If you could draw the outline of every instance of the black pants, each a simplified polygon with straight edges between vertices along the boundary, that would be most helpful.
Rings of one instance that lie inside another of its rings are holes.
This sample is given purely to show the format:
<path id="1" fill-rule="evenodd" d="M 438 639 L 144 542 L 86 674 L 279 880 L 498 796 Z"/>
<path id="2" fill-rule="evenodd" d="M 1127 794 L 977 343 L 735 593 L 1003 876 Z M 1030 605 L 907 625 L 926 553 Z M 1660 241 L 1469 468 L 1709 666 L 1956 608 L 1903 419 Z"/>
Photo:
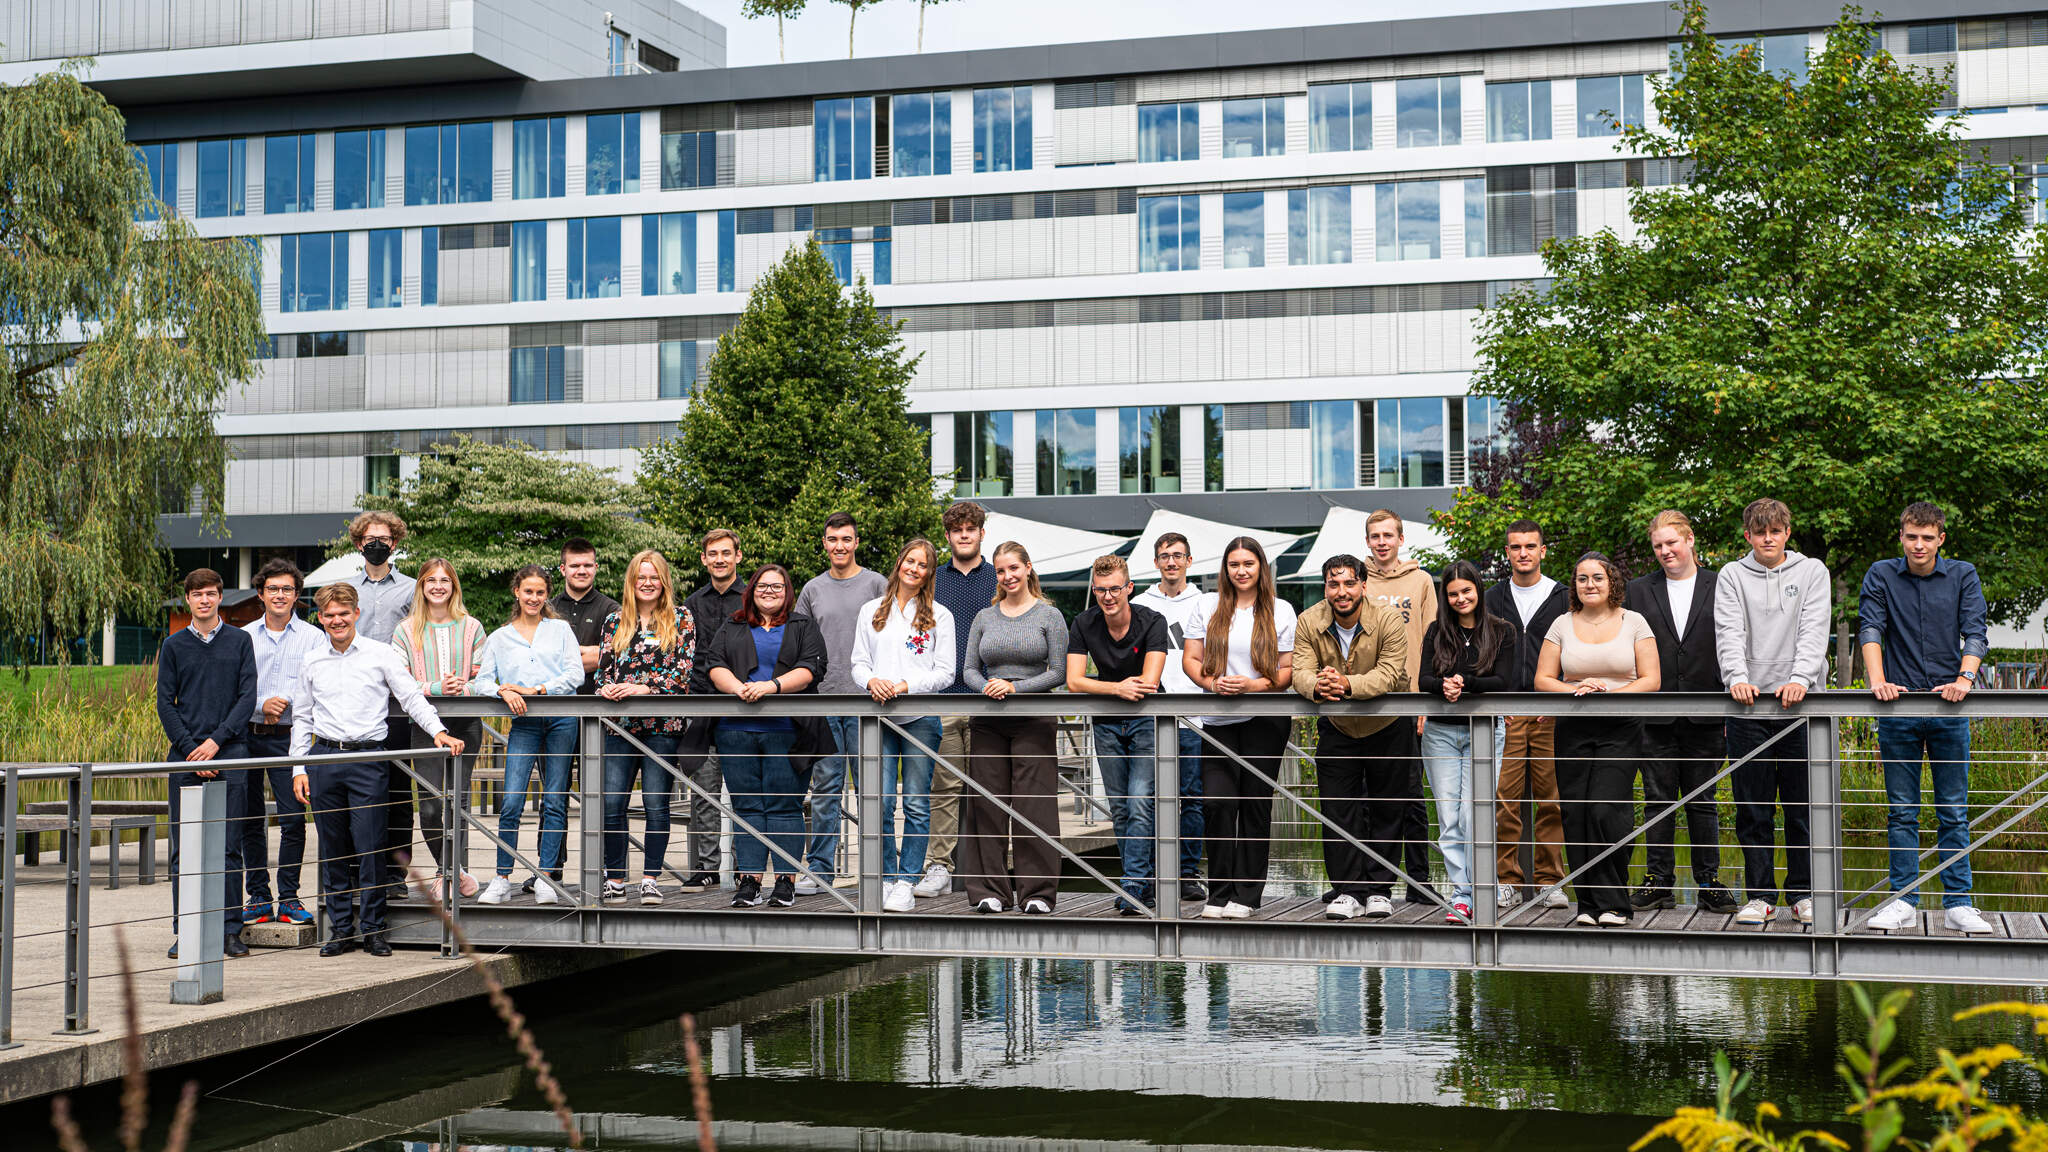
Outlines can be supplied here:
<path id="1" fill-rule="evenodd" d="M 1412 719 L 1400 718 L 1364 738 L 1345 735 L 1326 720 L 1317 721 L 1318 749 L 1316 763 L 1323 816 L 1390 861 L 1400 860 L 1406 828 L 1412 762 L 1400 752 L 1400 733 L 1405 729 L 1413 745 Z M 1322 826 L 1326 871 L 1337 894 L 1362 900 L 1370 896 L 1391 896 L 1394 872 L 1344 839 L 1328 826 Z"/>
<path id="2" fill-rule="evenodd" d="M 267 779 L 276 805 L 280 831 L 277 871 L 276 899 L 284 902 L 298 899 L 306 835 L 305 805 L 296 798 L 293 789 L 294 772 L 290 766 L 276 766 L 262 770 L 262 779 Z M 252 768 L 247 790 L 249 819 L 244 826 L 242 853 L 247 879 L 247 897 L 252 904 L 268 904 L 273 900 L 270 880 L 266 809 L 261 780 Z M 289 729 L 271 734 L 250 733 L 248 744 L 250 758 L 282 757 L 289 754 Z"/>
<path id="3" fill-rule="evenodd" d="M 482 719 L 455 719 L 445 721 L 448 733 L 465 743 L 462 755 L 414 763 L 422 776 L 434 784 L 434 788 L 421 787 L 418 802 L 420 832 L 436 863 L 445 864 L 444 851 L 452 847 L 451 830 L 460 817 L 459 812 L 444 811 L 446 806 L 439 789 L 454 791 L 460 805 L 481 746 Z M 460 877 L 459 861 L 454 871 Z"/>
<path id="4" fill-rule="evenodd" d="M 1568 870 L 1578 873 L 1573 883 L 1580 913 L 1618 912 L 1627 915 L 1632 913 L 1626 885 L 1632 846 L 1617 849 L 1592 867 L 1578 871 L 1604 848 L 1621 842 L 1633 828 L 1633 786 L 1642 751 L 1642 722 L 1632 718 L 1559 718 L 1556 727 L 1556 771 L 1562 811 Z"/>
<path id="5" fill-rule="evenodd" d="M 337 939 L 385 931 L 386 881 L 385 858 L 389 832 L 383 804 L 390 794 L 391 766 L 383 760 L 310 765 L 311 795 L 318 835 L 323 896 L 331 935 Z M 342 751 L 317 740 L 312 749 L 313 754 L 331 754 Z"/>
<path id="6" fill-rule="evenodd" d="M 1023 819 L 1016 822 L 971 788 L 964 792 L 963 828 L 958 854 L 969 897 L 974 902 L 993 897 L 1010 906 L 1035 898 L 1056 906 L 1061 859 L 1051 843 L 1038 832 L 1056 836 L 1059 822 L 1055 717 L 976 717 L 970 725 L 973 752 L 968 775 L 1016 811 Z"/>
<path id="7" fill-rule="evenodd" d="M 1255 909 L 1260 904 L 1270 858 L 1273 788 L 1224 753 L 1212 748 L 1204 754 L 1204 809 L 1210 866 L 1209 904 L 1219 906 L 1234 902 Z M 1270 779 L 1276 779 L 1285 746 L 1290 725 L 1286 717 L 1256 717 L 1241 722 L 1208 725 L 1205 731 L 1221 745 L 1253 764 Z"/>
<path id="8" fill-rule="evenodd" d="M 412 855 L 413 829 L 413 777 L 395 762 L 386 765 L 388 772 L 386 807 L 382 810 L 386 831 L 385 842 L 389 850 L 385 866 L 385 875 L 388 883 L 404 884 Z M 387 722 L 386 748 L 398 750 L 412 747 L 413 727 L 407 719 L 393 718 Z"/>
<path id="9" fill-rule="evenodd" d="M 219 772 L 218 780 L 226 787 L 226 815 L 223 899 L 224 939 L 231 941 L 239 939 L 243 929 L 243 829 L 247 822 L 251 769 L 230 769 L 224 762 L 247 757 L 246 744 L 237 743 L 221 748 L 207 767 Z M 181 791 L 184 787 L 209 783 L 194 771 L 182 771 L 169 774 L 169 810 L 170 832 L 169 861 L 174 935 L 177 930 L 179 878 L 182 861 L 179 828 L 182 805 Z M 170 759 L 180 759 L 174 752 Z"/>
<path id="10" fill-rule="evenodd" d="M 1701 785 L 1719 770 L 1727 746 L 1723 722 L 1678 719 L 1665 722 L 1645 722 L 1642 770 L 1644 817 L 1648 817 Z M 1694 882 L 1702 887 L 1718 880 L 1718 818 L 1714 791 L 1710 790 L 1684 806 L 1690 845 L 1690 865 Z M 1648 831 L 1646 885 L 1668 887 L 1676 880 L 1675 814 L 1650 824 Z"/>
<path id="11" fill-rule="evenodd" d="M 1398 795 L 1407 798 L 1403 804 L 1399 832 L 1404 870 L 1418 882 L 1427 883 L 1430 876 L 1429 845 L 1431 841 L 1426 785 L 1426 770 L 1420 754 L 1419 736 L 1413 717 L 1402 717 L 1388 727 L 1401 730 L 1392 736 L 1400 751 L 1394 754 L 1407 758 L 1407 776 Z M 1411 899 L 1419 895 L 1410 892 Z"/>
<path id="12" fill-rule="evenodd" d="M 1746 897 L 1778 905 L 1780 892 L 1774 859 L 1776 839 L 1774 811 L 1782 805 L 1786 865 L 1783 894 L 1786 904 L 1811 896 L 1809 809 L 1810 788 L 1804 731 L 1792 731 L 1732 774 L 1737 836 L 1744 857 Z M 1804 725 L 1797 720 L 1765 720 L 1731 717 L 1727 722 L 1727 759 L 1736 761 L 1785 728 Z"/>

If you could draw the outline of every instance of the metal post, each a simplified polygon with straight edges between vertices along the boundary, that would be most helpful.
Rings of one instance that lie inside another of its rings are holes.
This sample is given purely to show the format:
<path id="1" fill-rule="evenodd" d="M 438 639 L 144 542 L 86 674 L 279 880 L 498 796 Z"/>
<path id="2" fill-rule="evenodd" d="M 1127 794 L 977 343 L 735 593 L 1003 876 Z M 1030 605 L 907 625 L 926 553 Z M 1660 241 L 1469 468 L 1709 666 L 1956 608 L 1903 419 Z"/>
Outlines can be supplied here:
<path id="1" fill-rule="evenodd" d="M 1180 919 L 1179 828 L 1181 807 L 1178 720 L 1172 716 L 1162 716 L 1155 719 L 1155 888 L 1159 919 L 1176 920 Z M 1178 955 L 1178 942 L 1163 934 L 1159 941 L 1160 955 L 1165 956 Z"/>
<path id="2" fill-rule="evenodd" d="M 861 913 L 879 915 L 882 911 L 882 793 L 883 789 L 882 730 L 880 717 L 865 713 L 858 719 L 858 801 L 860 816 L 858 830 L 860 844 L 858 904 Z"/>
<path id="3" fill-rule="evenodd" d="M 1498 883 L 1495 800 L 1497 780 L 1495 733 L 1495 718 L 1488 716 L 1473 716 L 1470 721 L 1471 781 L 1467 798 L 1471 808 L 1469 859 L 1474 895 L 1473 907 L 1475 924 L 1482 928 L 1494 928 L 1497 923 L 1496 887 Z M 1485 958 L 1489 963 L 1494 959 L 1489 948 Z"/>
<path id="4" fill-rule="evenodd" d="M 179 839 L 181 867 L 178 879 L 178 967 L 170 988 L 172 1004 L 201 1004 L 223 1000 L 226 782 L 211 780 L 181 788 Z"/>
<path id="5" fill-rule="evenodd" d="M 67 858 L 66 885 L 65 1027 L 59 1031 L 59 1035 L 83 1035 L 97 1031 L 89 1025 L 89 983 L 90 973 L 89 914 L 91 822 L 91 766 L 80 765 L 76 776 L 67 781 L 67 823 L 63 834 Z"/>
<path id="6" fill-rule="evenodd" d="M 17 847 L 18 768 L 10 762 L 4 769 L 4 790 L 0 790 L 0 839 L 5 843 L 5 858 L 0 863 L 0 1050 L 21 1046 L 13 1039 L 12 1018 L 12 988 L 14 955 L 16 946 L 14 930 L 16 898 L 16 875 L 15 854 Z"/>
<path id="7" fill-rule="evenodd" d="M 443 926 L 440 957 L 457 958 L 460 952 L 455 942 L 455 927 L 459 922 L 461 904 L 460 891 L 461 878 L 466 867 L 466 820 L 464 815 L 468 797 L 468 781 L 462 757 L 456 756 L 447 761 L 442 821 L 443 905 L 449 916 L 449 923 Z M 476 747 L 464 749 L 466 754 L 473 757 L 480 755 L 484 729 L 479 722 Z"/>
<path id="8" fill-rule="evenodd" d="M 578 871 L 581 893 L 580 904 L 597 905 L 602 885 L 602 856 L 605 796 L 603 787 L 602 720 L 594 716 L 582 718 L 579 723 L 579 749 L 580 797 L 579 832 L 580 854 Z"/>
<path id="9" fill-rule="evenodd" d="M 1813 886 L 1813 934 L 1831 936 L 1841 931 L 1837 911 L 1842 888 L 1840 840 L 1840 780 L 1835 722 L 1832 717 L 1807 717 L 1809 792 L 1809 824 Z M 1832 954 L 1816 953 L 1816 964 L 1824 968 L 1815 975 L 1833 975 L 1835 962 Z"/>

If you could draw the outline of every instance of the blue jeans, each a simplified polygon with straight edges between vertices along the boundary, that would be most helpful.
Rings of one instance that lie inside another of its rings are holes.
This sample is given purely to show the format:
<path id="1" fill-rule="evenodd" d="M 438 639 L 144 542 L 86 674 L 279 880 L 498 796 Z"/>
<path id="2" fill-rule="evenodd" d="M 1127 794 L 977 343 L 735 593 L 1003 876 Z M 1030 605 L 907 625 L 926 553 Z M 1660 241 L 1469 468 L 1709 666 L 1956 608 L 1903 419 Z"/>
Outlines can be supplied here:
<path id="1" fill-rule="evenodd" d="M 603 864 L 606 879 L 625 880 L 629 850 L 627 814 L 636 777 L 640 779 L 645 819 L 643 838 L 644 877 L 658 877 L 665 866 L 665 853 L 669 838 L 672 779 L 667 769 L 617 733 L 607 731 L 604 737 Z M 651 732 L 634 734 L 650 751 L 673 763 L 681 734 Z"/>
<path id="2" fill-rule="evenodd" d="M 558 875 L 566 858 L 566 811 L 572 756 L 577 744 L 578 724 L 576 717 L 542 717 L 530 715 L 513 718 L 507 738 L 505 789 L 498 824 L 500 838 L 511 848 L 516 848 L 529 784 L 539 761 L 541 797 L 540 805 L 539 861 L 544 871 Z M 505 846 L 496 851 L 496 872 L 509 877 L 515 861 Z"/>
<path id="3" fill-rule="evenodd" d="M 1930 770 L 1938 825 L 1938 860 L 1965 849 L 1970 841 L 1968 810 L 1970 743 L 1969 721 L 1961 718 L 1924 717 L 1879 719 L 1877 727 L 1879 751 L 1883 765 L 1889 810 L 1887 825 L 1890 888 L 1896 892 L 1911 884 L 1919 875 L 1921 775 L 1923 753 Z M 1969 858 L 1962 855 L 1941 871 L 1944 908 L 1970 905 L 1972 876 Z M 1908 905 L 1918 905 L 1918 891 L 1899 897 Z"/>
<path id="4" fill-rule="evenodd" d="M 842 798 L 849 768 L 858 755 L 859 722 L 857 717 L 829 717 L 826 722 L 839 753 L 819 758 L 813 768 L 811 783 L 811 827 L 805 855 L 807 866 L 821 883 L 829 883 L 836 870 L 835 859 L 842 828 Z"/>
<path id="5" fill-rule="evenodd" d="M 736 823 L 733 834 L 735 874 L 760 876 L 770 871 L 794 875 L 793 859 L 801 859 L 805 844 L 802 811 L 803 788 L 788 759 L 797 737 L 794 729 L 757 731 L 737 729 L 722 723 L 714 737 L 727 792 L 735 818 L 753 826 L 761 835 L 750 834 Z M 769 841 L 787 855 L 770 858 Z"/>
<path id="6" fill-rule="evenodd" d="M 1204 741 L 1198 731 L 1183 727 L 1178 730 L 1178 745 L 1180 777 L 1180 827 L 1179 832 L 1180 876 L 1184 878 L 1199 878 L 1205 825 L 1202 802 Z"/>
<path id="7" fill-rule="evenodd" d="M 1471 791 L 1473 774 L 1471 729 L 1467 722 L 1455 719 L 1427 724 L 1419 742 L 1430 788 L 1436 804 L 1439 828 L 1438 844 L 1452 887 L 1452 900 L 1469 903 L 1473 894 L 1472 861 L 1474 854 Z M 1494 747 L 1497 752 L 1505 743 L 1505 719 L 1497 719 L 1494 728 Z M 1487 771 L 1497 771 L 1497 758 Z"/>
<path id="8" fill-rule="evenodd" d="M 1137 899 L 1151 899 L 1153 892 L 1155 843 L 1153 839 L 1155 822 L 1156 721 L 1148 716 L 1099 722 L 1094 723 L 1095 751 L 1119 847 L 1125 891 Z"/>
<path id="9" fill-rule="evenodd" d="M 903 735 L 885 725 L 882 732 L 881 867 L 884 882 L 915 882 L 923 876 L 930 829 L 931 801 L 930 795 L 934 766 L 931 758 L 911 745 Z M 941 717 L 929 716 L 898 721 L 904 729 L 927 747 L 937 750 L 942 737 Z M 896 834 L 895 807 L 900 793 L 903 821 L 900 846 Z"/>

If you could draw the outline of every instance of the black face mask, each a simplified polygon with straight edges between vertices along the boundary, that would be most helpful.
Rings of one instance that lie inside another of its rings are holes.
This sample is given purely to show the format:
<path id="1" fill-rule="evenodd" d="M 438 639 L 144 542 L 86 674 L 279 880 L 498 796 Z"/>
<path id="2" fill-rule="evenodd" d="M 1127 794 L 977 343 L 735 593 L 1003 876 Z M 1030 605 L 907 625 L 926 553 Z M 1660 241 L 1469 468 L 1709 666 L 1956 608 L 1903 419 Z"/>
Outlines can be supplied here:
<path id="1" fill-rule="evenodd" d="M 393 550 L 391 544 L 382 540 L 374 539 L 363 544 L 360 550 L 367 563 L 371 566 L 382 566 L 390 559 Z"/>

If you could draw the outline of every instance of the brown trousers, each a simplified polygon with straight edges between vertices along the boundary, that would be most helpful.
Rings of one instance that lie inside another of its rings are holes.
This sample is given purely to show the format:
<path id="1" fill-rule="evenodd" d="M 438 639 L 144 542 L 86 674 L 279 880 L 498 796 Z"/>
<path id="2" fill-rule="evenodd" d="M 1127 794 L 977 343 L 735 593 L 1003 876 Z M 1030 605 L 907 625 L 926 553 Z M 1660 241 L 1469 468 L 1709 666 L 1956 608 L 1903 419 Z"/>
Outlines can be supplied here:
<path id="1" fill-rule="evenodd" d="M 1532 794 L 1537 802 L 1535 826 L 1535 883 L 1547 885 L 1563 878 L 1563 828 L 1555 763 L 1556 721 L 1548 717 L 1508 717 L 1497 794 L 1496 822 L 1498 882 L 1505 885 L 1523 885 L 1520 850 L 1525 793 Z"/>
<path id="2" fill-rule="evenodd" d="M 1015 821 L 973 789 L 965 789 L 959 853 L 962 876 L 971 902 L 994 896 L 1010 908 L 1035 897 L 1055 906 L 1061 859 L 1052 845 L 1034 832 L 1033 826 L 1055 837 L 1059 830 L 1056 720 L 1052 717 L 974 719 L 971 724 L 970 778 L 1015 810 L 1024 820 Z"/>

